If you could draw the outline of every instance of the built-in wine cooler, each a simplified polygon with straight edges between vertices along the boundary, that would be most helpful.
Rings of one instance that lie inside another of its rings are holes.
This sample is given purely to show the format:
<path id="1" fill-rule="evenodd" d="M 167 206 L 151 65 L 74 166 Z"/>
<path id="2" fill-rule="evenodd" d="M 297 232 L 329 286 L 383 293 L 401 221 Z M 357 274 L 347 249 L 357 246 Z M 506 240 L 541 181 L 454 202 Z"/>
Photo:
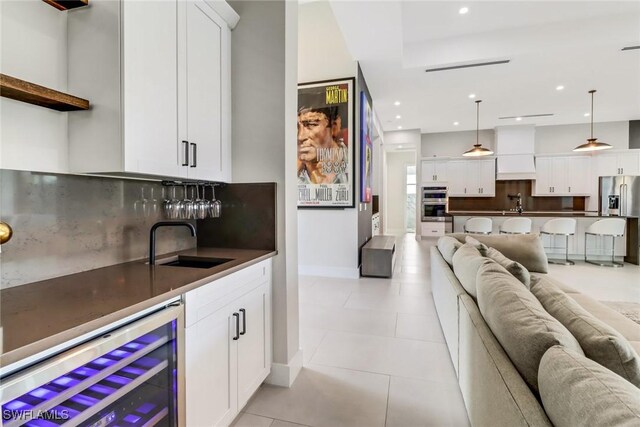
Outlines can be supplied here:
<path id="1" fill-rule="evenodd" d="M 182 425 L 182 386 L 179 380 L 182 376 L 179 355 L 185 354 L 178 349 L 183 345 L 182 331 L 182 305 L 168 307 L 33 366 L 1 380 L 2 427 L 27 426 L 50 427 L 59 426 L 121 427 L 130 426 L 173 426 Z"/>

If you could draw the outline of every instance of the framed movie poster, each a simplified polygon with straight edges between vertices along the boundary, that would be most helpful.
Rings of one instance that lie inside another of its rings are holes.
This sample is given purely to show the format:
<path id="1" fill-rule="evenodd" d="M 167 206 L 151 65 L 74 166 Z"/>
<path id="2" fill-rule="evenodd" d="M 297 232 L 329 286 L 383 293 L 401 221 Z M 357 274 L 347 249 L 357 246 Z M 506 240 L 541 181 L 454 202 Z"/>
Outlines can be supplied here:
<path id="1" fill-rule="evenodd" d="M 354 154 L 353 120 L 354 114 L 354 92 L 355 78 L 300 84 L 298 88 L 297 147 L 298 207 L 336 208 L 355 207 Z"/>
<path id="2" fill-rule="evenodd" d="M 373 147 L 372 143 L 373 127 L 372 109 L 368 99 L 364 91 L 361 91 L 361 114 L 360 149 L 360 202 L 370 203 L 372 200 L 372 188 L 371 184 L 372 164 L 372 151 Z"/>

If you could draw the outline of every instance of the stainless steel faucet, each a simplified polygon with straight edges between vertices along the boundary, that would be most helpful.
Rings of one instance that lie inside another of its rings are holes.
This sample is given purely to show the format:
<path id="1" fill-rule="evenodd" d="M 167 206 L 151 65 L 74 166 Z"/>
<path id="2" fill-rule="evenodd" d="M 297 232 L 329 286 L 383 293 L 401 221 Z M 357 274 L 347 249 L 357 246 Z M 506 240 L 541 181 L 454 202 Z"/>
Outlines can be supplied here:
<path id="1" fill-rule="evenodd" d="M 196 230 L 194 226 L 190 223 L 185 221 L 161 221 L 154 224 L 151 228 L 150 233 L 149 256 L 149 265 L 155 265 L 155 243 L 156 239 L 155 234 L 157 228 L 167 226 L 184 226 L 189 228 L 192 236 L 196 238 Z"/>
<path id="2" fill-rule="evenodd" d="M 515 209 L 510 210 L 515 211 L 521 214 L 523 213 L 523 209 L 521 193 L 517 193 L 516 195 L 508 195 L 509 199 L 516 199 L 516 204 Z"/>

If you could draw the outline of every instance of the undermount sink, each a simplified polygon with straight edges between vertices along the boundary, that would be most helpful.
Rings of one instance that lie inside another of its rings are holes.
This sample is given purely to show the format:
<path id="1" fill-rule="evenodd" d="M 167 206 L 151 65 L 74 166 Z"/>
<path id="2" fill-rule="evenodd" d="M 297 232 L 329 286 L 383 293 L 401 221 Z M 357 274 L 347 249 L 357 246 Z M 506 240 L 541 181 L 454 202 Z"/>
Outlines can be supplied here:
<path id="1" fill-rule="evenodd" d="M 165 261 L 160 261 L 156 263 L 159 265 L 177 267 L 197 268 L 206 269 L 215 267 L 233 260 L 234 259 L 216 258 L 206 258 L 183 256 L 176 257 L 170 258 Z"/>

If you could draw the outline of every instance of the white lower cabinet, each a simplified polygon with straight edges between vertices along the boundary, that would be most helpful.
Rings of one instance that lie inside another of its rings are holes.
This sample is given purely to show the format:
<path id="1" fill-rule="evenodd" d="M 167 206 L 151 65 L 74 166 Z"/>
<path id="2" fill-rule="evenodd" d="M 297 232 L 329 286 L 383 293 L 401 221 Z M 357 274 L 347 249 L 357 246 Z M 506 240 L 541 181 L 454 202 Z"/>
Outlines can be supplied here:
<path id="1" fill-rule="evenodd" d="M 270 372 L 271 360 L 271 261 L 267 260 L 203 286 L 185 295 L 186 315 L 185 351 L 186 421 L 188 426 L 226 426 L 230 424 Z"/>

